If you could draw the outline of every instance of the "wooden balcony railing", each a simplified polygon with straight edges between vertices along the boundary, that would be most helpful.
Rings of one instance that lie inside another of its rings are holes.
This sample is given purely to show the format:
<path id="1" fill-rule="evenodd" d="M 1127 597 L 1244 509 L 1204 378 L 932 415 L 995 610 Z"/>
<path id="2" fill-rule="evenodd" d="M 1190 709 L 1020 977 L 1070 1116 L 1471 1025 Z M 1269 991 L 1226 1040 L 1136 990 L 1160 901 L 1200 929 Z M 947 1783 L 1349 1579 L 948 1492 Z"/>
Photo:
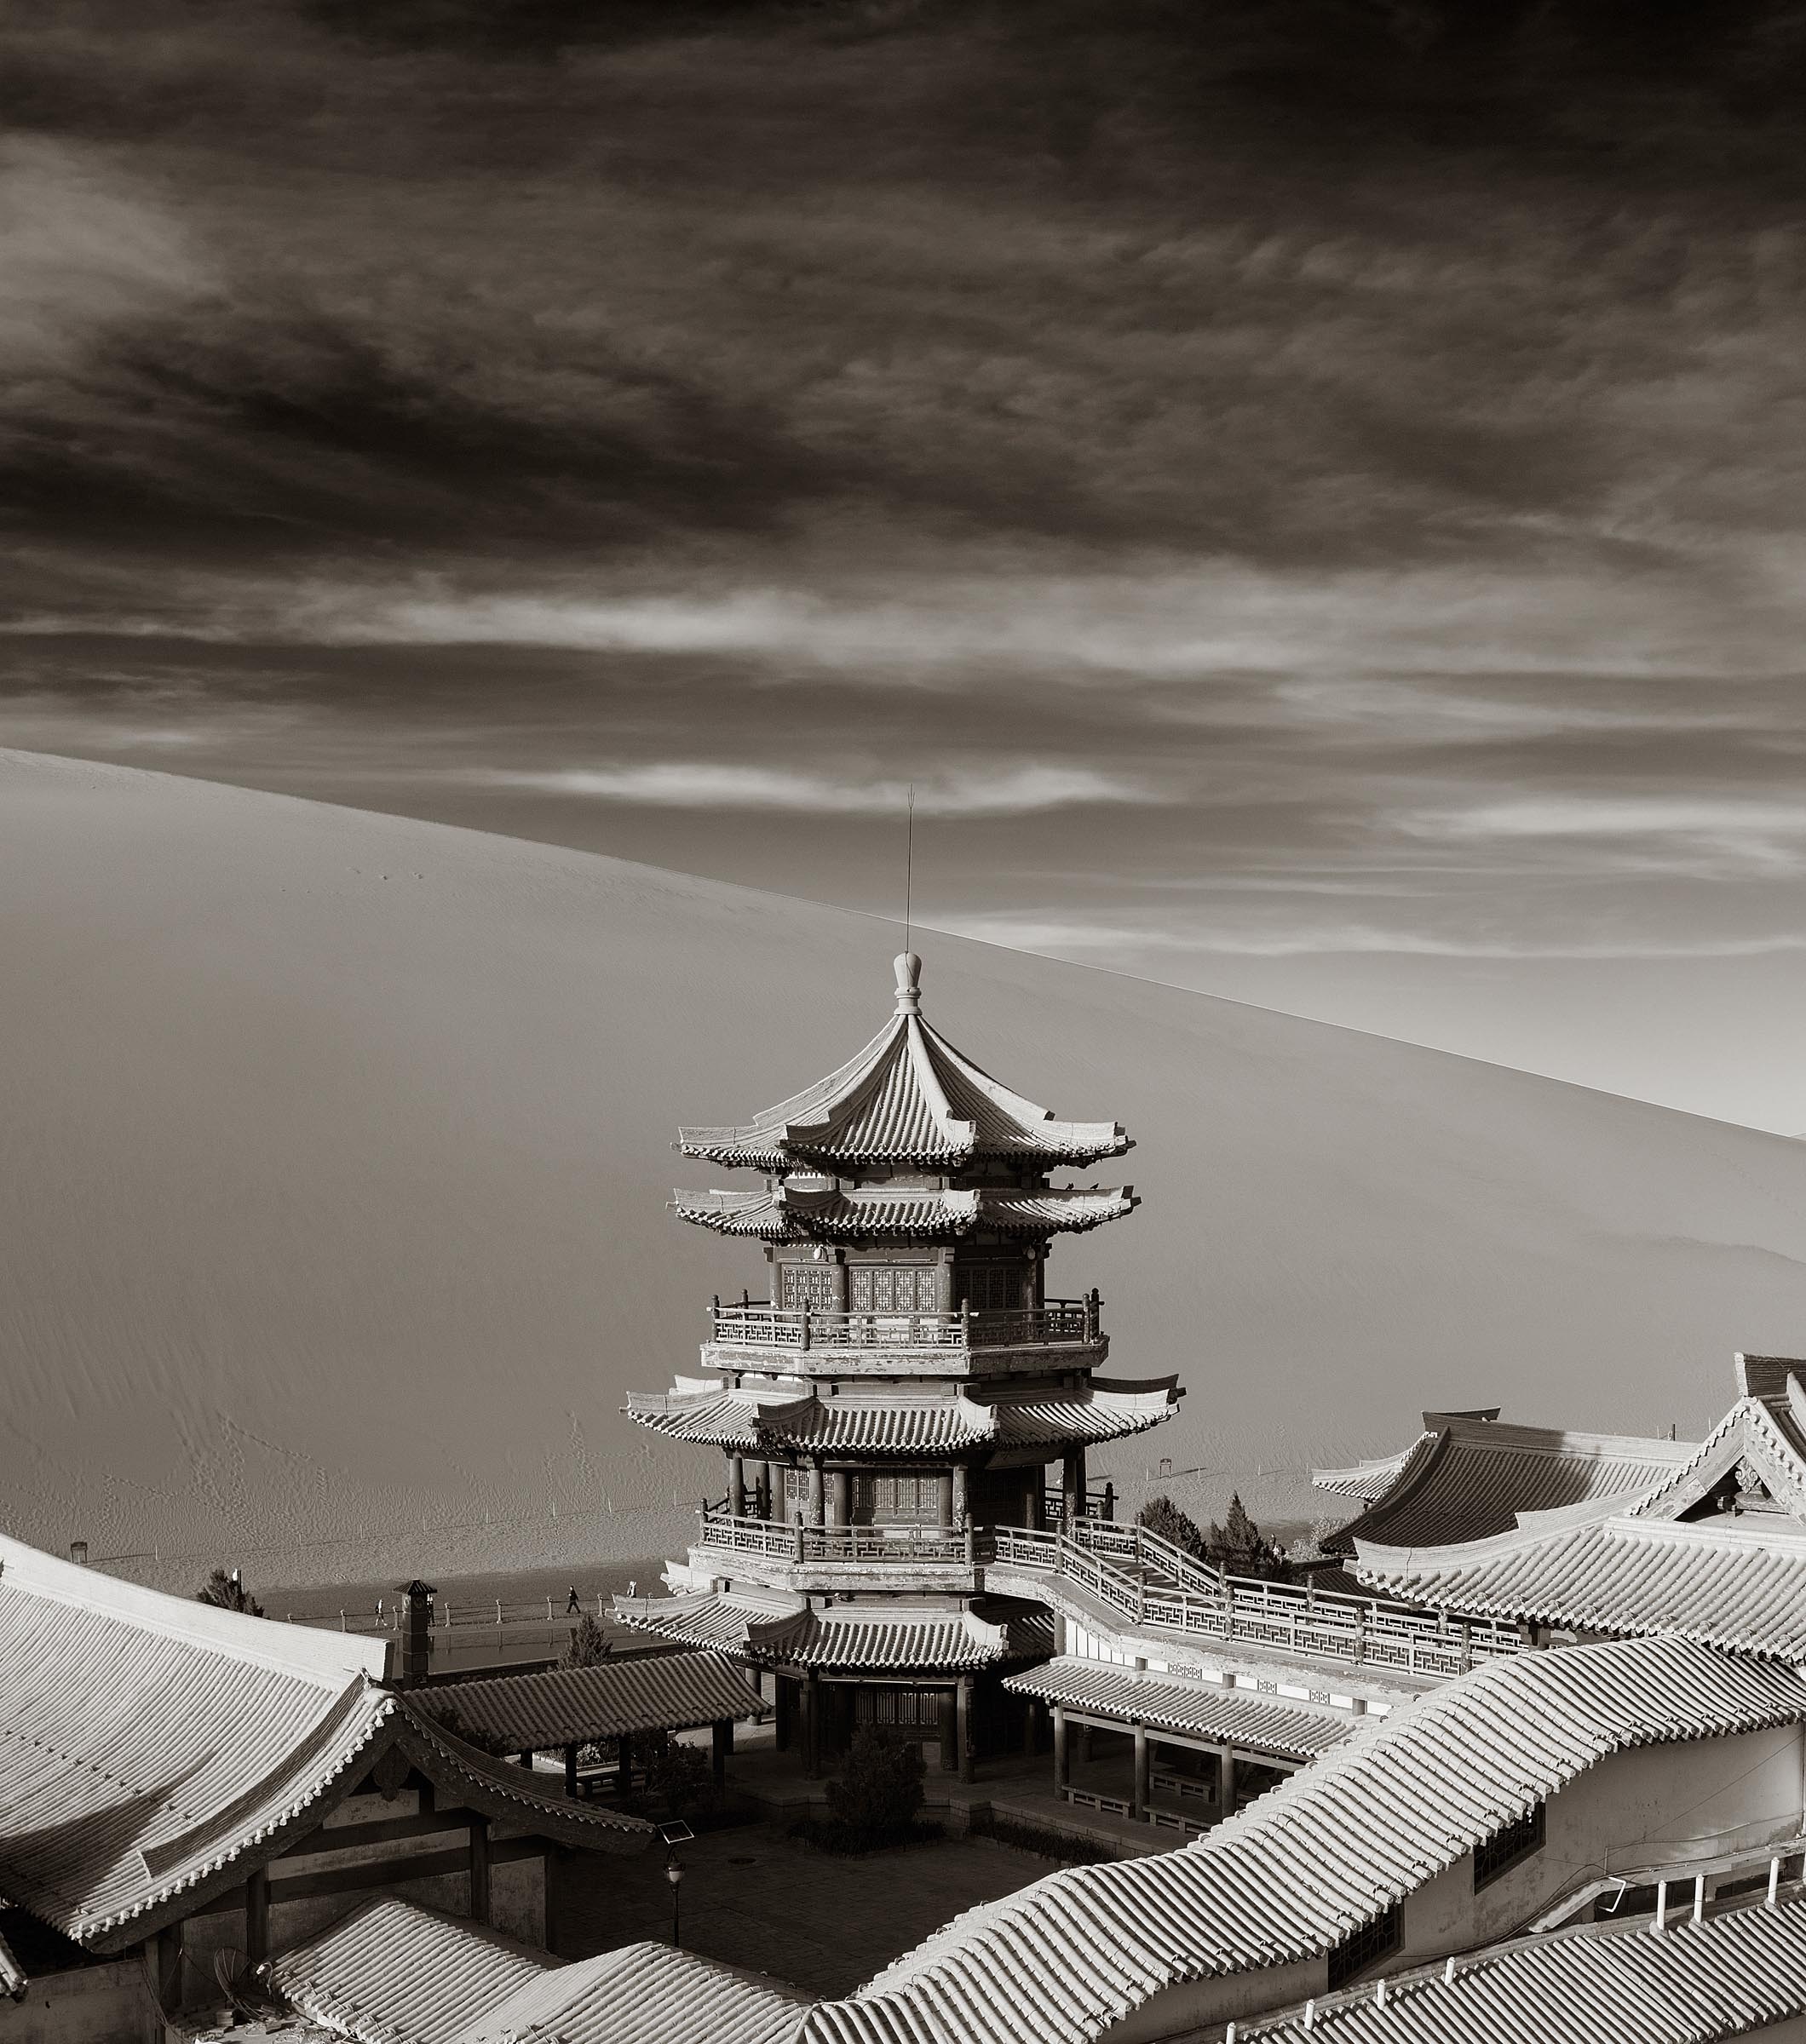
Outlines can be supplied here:
<path id="1" fill-rule="evenodd" d="M 796 1524 L 733 1515 L 725 1507 L 705 1504 L 699 1518 L 701 1545 L 792 1563 L 929 1564 L 975 1565 L 978 1551 L 975 1530 L 911 1524 L 837 1526 Z"/>
<path id="2" fill-rule="evenodd" d="M 814 1349 L 956 1349 L 1096 1343 L 1100 1301 L 1095 1293 L 1081 1300 L 1051 1300 L 1038 1306 L 1018 1309 L 961 1309 L 951 1312 L 842 1312 L 813 1307 L 777 1308 L 768 1300 L 714 1305 L 711 1316 L 714 1341 L 733 1346 L 801 1351 Z"/>

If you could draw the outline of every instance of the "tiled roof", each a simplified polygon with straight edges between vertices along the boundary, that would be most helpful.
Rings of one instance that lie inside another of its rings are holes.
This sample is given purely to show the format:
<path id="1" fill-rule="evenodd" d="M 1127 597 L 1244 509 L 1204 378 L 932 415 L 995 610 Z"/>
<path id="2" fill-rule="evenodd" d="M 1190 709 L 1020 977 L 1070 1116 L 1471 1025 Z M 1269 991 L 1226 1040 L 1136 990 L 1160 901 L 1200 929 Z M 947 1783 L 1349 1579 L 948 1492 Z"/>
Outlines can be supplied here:
<path id="1" fill-rule="evenodd" d="M 1313 1468 L 1310 1478 L 1314 1486 L 1372 1503 L 1392 1488 L 1412 1455 L 1428 1447 L 1436 1437 L 1426 1430 L 1402 1449 L 1387 1456 L 1373 1458 L 1340 1468 Z"/>
<path id="2" fill-rule="evenodd" d="M 446 1684 L 417 1692 L 415 1699 L 423 1710 L 437 1714 L 451 1708 L 460 1728 L 477 1730 L 503 1743 L 509 1752 L 544 1749 L 656 1728 L 675 1731 L 757 1715 L 762 1708 L 740 1667 L 723 1653 L 703 1651 L 622 1656 L 597 1665 Z"/>
<path id="3" fill-rule="evenodd" d="M 1355 1568 L 1365 1584 L 1440 1608 L 1623 1633 L 1665 1632 L 1715 1645 L 1806 1658 L 1806 1455 L 1799 1442 L 1806 1420 L 1806 1393 L 1791 1375 L 1780 1397 L 1741 1398 L 1685 1460 L 1621 1507 L 1552 1513 L 1491 1538 L 1415 1547 L 1362 1539 L 1355 1548 Z M 1708 1505 L 1726 1486 L 1757 1485 L 1777 1509 L 1682 1519 Z"/>
<path id="4" fill-rule="evenodd" d="M 853 1455 L 933 1455 L 986 1446 L 1015 1447 L 1109 1441 L 1140 1433 L 1174 1415 L 1180 1394 L 1172 1379 L 1127 1389 L 1095 1382 L 1086 1392 L 1070 1396 L 979 1402 L 960 1393 L 952 1398 L 841 1397 L 825 1398 L 764 1391 L 716 1389 L 630 1398 L 627 1415 L 669 1438 L 753 1453 L 806 1450 Z"/>
<path id="5" fill-rule="evenodd" d="M 361 2044 L 457 2044 L 475 2016 L 541 1978 L 555 1961 L 494 1932 L 408 1902 L 388 1898 L 365 1903 L 317 1935 L 287 1949 L 270 1962 L 267 1976 L 273 1992 L 297 2012 Z"/>
<path id="6" fill-rule="evenodd" d="M 383 1750 L 396 1745 L 463 1801 L 587 1844 L 640 1850 L 651 1827 L 611 1811 L 599 1826 L 578 1806 L 538 1794 L 523 1769 L 503 1766 L 416 1717 L 409 1699 L 377 1686 L 384 1644 L 250 1617 L 142 1588 L 0 1538 L 0 1887 L 14 1903 L 94 1949 L 132 1944 L 275 1856 L 290 1839 L 317 1825 Z"/>
<path id="7" fill-rule="evenodd" d="M 981 1230 L 1029 1237 L 1088 1231 L 1127 1214 L 1137 1203 L 1131 1188 L 958 1189 L 912 1188 L 814 1191 L 779 1185 L 757 1192 L 676 1191 L 672 1203 L 679 1217 L 722 1233 L 779 1243 L 808 1240 L 843 1243 L 897 1236 L 925 1240 L 956 1240 Z"/>
<path id="8" fill-rule="evenodd" d="M 1746 1731 L 1806 1717 L 1806 1678 L 1792 1668 L 1740 1661 L 1679 1639 L 1637 1639 L 1536 1653 L 1492 1664 L 1447 1683 L 1399 1714 L 1366 1721 L 1341 1744 L 1194 1843 L 1159 1857 L 1062 1871 L 956 1919 L 848 2000 L 818 2006 L 802 2029 L 809 2044 L 922 2044 L 926 2038 L 958 2037 L 962 2044 L 1089 2044 L 1159 1991 L 1188 1981 L 1319 1955 L 1598 1760 L 1625 1747 Z"/>
<path id="9" fill-rule="evenodd" d="M 1300 1760 L 1310 1760 L 1345 1739 L 1354 1720 L 1330 1712 L 1223 1686 L 1170 1679 L 1100 1662 L 1064 1656 L 1005 1679 L 1004 1687 L 1072 1710 L 1094 1712 L 1118 1720 Z"/>
<path id="10" fill-rule="evenodd" d="M 1461 1415 L 1426 1414 L 1429 1430 L 1406 1455 L 1395 1483 L 1360 1515 L 1324 1542 L 1328 1551 L 1349 1553 L 1356 1539 L 1416 1546 L 1480 1539 L 1511 1528 L 1521 1513 L 1552 1510 L 1604 1498 L 1636 1496 L 1667 1477 L 1697 1452 L 1695 1444 L 1579 1433 L 1510 1425 Z"/>
<path id="11" fill-rule="evenodd" d="M 1757 2032 L 1806 2013 L 1806 1900 L 1797 1897 L 1772 1910 L 1755 1902 L 1694 1923 L 1682 1917 L 1654 1937 L 1646 1921 L 1547 1935 L 1459 1959 L 1452 1981 L 1441 1966 L 1389 1981 L 1384 2007 L 1371 1985 L 1316 2002 L 1308 2030 L 1299 2015 L 1278 2023 L 1241 2025 L 1238 2036 L 1267 2044 L 1692 2044 Z"/>
<path id="12" fill-rule="evenodd" d="M 988 1621 L 974 1610 L 901 1606 L 889 1603 L 819 1608 L 798 1602 L 789 1609 L 722 1592 L 699 1592 L 660 1599 L 616 1597 L 616 1616 L 624 1623 L 684 1643 L 719 1646 L 774 1666 L 956 1673 L 1051 1651 L 1051 1628 L 1038 1614 Z"/>
<path id="13" fill-rule="evenodd" d="M 657 1943 L 641 1942 L 558 1968 L 531 1981 L 457 2035 L 456 2044 L 788 2044 L 813 1999 L 767 1977 Z"/>
<path id="14" fill-rule="evenodd" d="M 1117 1123 L 1067 1123 L 998 1082 L 965 1058 L 921 1019 L 917 984 L 920 962 L 907 955 L 899 959 L 897 1010 L 879 1034 L 837 1071 L 739 1128 L 681 1129 L 679 1147 L 690 1157 L 775 1172 L 808 1163 L 954 1166 L 986 1157 L 1079 1166 L 1127 1150 L 1129 1143 Z"/>
<path id="15" fill-rule="evenodd" d="M 1383 1592 L 1475 1616 L 1527 1619 L 1597 1632 L 1627 1633 L 1666 1633 L 1724 1647 L 1806 1660 L 1806 1530 L 1770 1530 L 1757 1520 L 1677 1523 L 1619 1516 L 1541 1531 L 1533 1529 L 1447 1549 L 1418 1551 L 1362 1543 L 1355 1555 L 1361 1582 Z"/>

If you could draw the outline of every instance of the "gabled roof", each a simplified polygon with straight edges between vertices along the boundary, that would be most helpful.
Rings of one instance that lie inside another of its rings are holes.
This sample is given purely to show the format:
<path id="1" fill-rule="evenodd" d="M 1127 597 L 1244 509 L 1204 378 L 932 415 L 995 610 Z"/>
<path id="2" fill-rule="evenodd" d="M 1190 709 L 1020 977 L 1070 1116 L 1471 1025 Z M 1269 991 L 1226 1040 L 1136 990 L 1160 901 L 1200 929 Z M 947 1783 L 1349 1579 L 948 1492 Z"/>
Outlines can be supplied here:
<path id="1" fill-rule="evenodd" d="M 1355 1571 L 1368 1586 L 1444 1609 L 1619 1633 L 1669 1633 L 1713 1645 L 1792 1657 L 1806 1655 L 1806 1387 L 1789 1374 L 1769 1396 L 1740 1398 L 1704 1442 L 1640 1494 L 1624 1501 L 1527 1516 L 1521 1525 L 1489 1538 L 1413 1547 L 1361 1539 L 1355 1547 Z M 1724 1513 L 1710 1508 L 1732 1490 L 1762 1507 Z"/>
<path id="2" fill-rule="evenodd" d="M 1119 1124 L 1067 1122 L 991 1077 L 923 1022 L 919 1013 L 919 958 L 907 952 L 897 959 L 897 1003 L 890 1021 L 864 1048 L 836 1071 L 738 1128 L 681 1128 L 679 1146 L 687 1156 L 775 1173 L 810 1165 L 954 1167 L 994 1157 L 1045 1167 L 1085 1164 L 1130 1147 Z"/>
<path id="3" fill-rule="evenodd" d="M 1344 1740 L 1356 1721 L 1344 1715 L 1222 1685 L 1167 1679 L 1090 1659 L 1064 1656 L 1005 1679 L 1004 1687 L 1069 1710 L 1085 1712 L 1300 1761 L 1314 1758 Z"/>
<path id="4" fill-rule="evenodd" d="M 1434 1433 L 1425 1431 L 1403 1448 L 1388 1455 L 1369 1459 L 1340 1468 L 1314 1468 L 1310 1472 L 1313 1486 L 1372 1503 L 1389 1490 L 1412 1455 L 1435 1440 Z"/>
<path id="5" fill-rule="evenodd" d="M 557 1961 L 496 1932 L 406 1901 L 385 1897 L 357 1908 L 324 1931 L 286 1949 L 270 1962 L 266 1975 L 272 1991 L 292 2008 L 359 2044 L 455 2044 L 478 2011 L 494 2007 L 555 1966 Z"/>
<path id="6" fill-rule="evenodd" d="M 1175 1415 L 1181 1394 L 1173 1378 L 1122 1386 L 1095 1381 L 1082 1392 L 980 1402 L 961 1392 L 951 1398 L 821 1397 L 765 1387 L 679 1390 L 664 1396 L 631 1394 L 625 1412 L 637 1422 L 670 1438 L 750 1452 L 806 1451 L 852 1455 L 932 1455 L 986 1448 L 1004 1449 L 1111 1441 L 1147 1430 Z"/>
<path id="7" fill-rule="evenodd" d="M 251 1617 L 132 1585 L 0 1537 L 0 1889 L 12 1902 L 94 1950 L 120 1949 L 239 1881 L 322 1820 L 385 1751 L 397 1748 L 457 1800 L 575 1842 L 637 1852 L 652 1834 L 643 1822 L 540 1794 L 524 1770 L 495 1762 L 417 1715 L 409 1697 L 380 1687 L 385 1643 Z"/>
<path id="8" fill-rule="evenodd" d="M 452 1711 L 457 1727 L 489 1735 L 511 1752 L 547 1749 L 653 1729 L 676 1731 L 760 1715 L 764 1707 L 739 1664 L 718 1651 L 624 1655 L 583 1668 L 561 1668 L 437 1685 L 415 1693 L 420 1709 L 439 1718 Z"/>
<path id="9" fill-rule="evenodd" d="M 1360 1515 L 1324 1541 L 1327 1552 L 1349 1553 L 1357 1541 L 1418 1546 L 1481 1539 L 1514 1526 L 1520 1513 L 1562 1508 L 1596 1500 L 1638 1496 L 1687 1463 L 1698 1452 L 1694 1444 L 1511 1425 L 1475 1415 L 1425 1413 L 1425 1432 L 1401 1458 L 1394 1480 Z"/>
<path id="10" fill-rule="evenodd" d="M 947 2036 L 965 2044 L 1091 2044 L 1163 1989 L 1320 1955 L 1607 1755 L 1627 1747 L 1729 1734 L 1796 1721 L 1806 1715 L 1806 1679 L 1797 1669 L 1734 1658 L 1677 1639 L 1637 1639 L 1533 1654 L 1493 1663 L 1447 1683 L 1394 1717 L 1366 1720 L 1341 1745 L 1189 1846 L 1159 1856 L 1062 1871 L 957 1918 L 847 2000 L 818 2005 L 799 2033 L 807 2044 L 916 2044 Z"/>
<path id="11" fill-rule="evenodd" d="M 924 1241 L 956 1241 L 981 1231 L 1027 1237 L 1086 1232 L 1127 1214 L 1137 1203 L 1131 1188 L 1059 1187 L 1027 1191 L 1008 1188 L 808 1188 L 778 1184 L 756 1192 L 675 1191 L 672 1203 L 680 1218 L 721 1233 L 779 1243 L 808 1241 L 843 1243 L 897 1237 Z"/>
<path id="12" fill-rule="evenodd" d="M 894 1670 L 955 1673 L 1051 1651 L 1051 1623 L 1037 1613 L 987 1620 L 975 1608 L 912 1607 L 894 1604 L 814 1607 L 799 1599 L 754 1599 L 728 1592 L 697 1592 L 660 1598 L 615 1597 L 615 1613 L 620 1622 L 680 1641 L 734 1651 L 765 1665 L 873 1671 Z"/>
<path id="13" fill-rule="evenodd" d="M 557 1968 L 521 1985 L 513 1995 L 459 2032 L 454 2044 L 790 2044 L 814 1999 L 768 1977 L 658 1943 L 641 1942 Z"/>
<path id="14" fill-rule="evenodd" d="M 1442 1963 L 1389 1979 L 1386 2004 L 1379 2007 L 1372 1984 L 1316 2001 L 1308 2029 L 1300 2016 L 1239 2025 L 1238 2037 L 1266 2044 L 1702 2044 L 1702 2040 L 1773 2034 L 1769 2027 L 1806 2014 L 1806 1899 L 1795 1895 L 1774 1910 L 1754 1900 L 1694 1924 L 1682 1917 L 1655 1938 L 1647 1917 L 1611 1926 L 1592 1925 L 1517 1941 L 1458 1958 L 1450 1979 Z"/>

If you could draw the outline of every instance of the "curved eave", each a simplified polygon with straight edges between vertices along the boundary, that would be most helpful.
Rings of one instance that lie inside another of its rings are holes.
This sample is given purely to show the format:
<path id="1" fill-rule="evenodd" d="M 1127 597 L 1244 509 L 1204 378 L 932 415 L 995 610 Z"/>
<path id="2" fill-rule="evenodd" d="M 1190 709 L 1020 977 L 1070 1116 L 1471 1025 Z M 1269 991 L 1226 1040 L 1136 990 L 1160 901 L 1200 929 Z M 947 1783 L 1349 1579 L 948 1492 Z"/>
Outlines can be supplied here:
<path id="1" fill-rule="evenodd" d="M 674 1191 L 671 1205 L 678 1218 L 722 1235 L 777 1243 L 816 1242 L 847 1246 L 874 1241 L 956 1242 L 982 1232 L 1032 1239 L 1085 1232 L 1125 1216 L 1140 1203 L 1131 1186 L 1054 1188 L 1036 1192 L 980 1188 L 864 1197 L 857 1195 L 814 1196 L 780 1191 L 759 1193 Z"/>

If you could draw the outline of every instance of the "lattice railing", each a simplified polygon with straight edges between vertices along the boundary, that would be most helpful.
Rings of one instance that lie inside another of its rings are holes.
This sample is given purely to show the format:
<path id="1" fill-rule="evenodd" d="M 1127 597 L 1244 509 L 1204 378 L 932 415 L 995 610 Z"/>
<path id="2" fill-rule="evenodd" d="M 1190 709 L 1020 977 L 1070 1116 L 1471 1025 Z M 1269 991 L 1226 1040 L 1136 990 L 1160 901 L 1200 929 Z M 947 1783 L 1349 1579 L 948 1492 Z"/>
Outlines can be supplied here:
<path id="1" fill-rule="evenodd" d="M 1099 1303 L 1095 1295 L 1084 1299 L 1050 1300 L 1036 1307 L 923 1312 L 839 1311 L 808 1306 L 779 1309 L 768 1300 L 716 1304 L 712 1310 L 713 1341 L 731 1346 L 786 1349 L 981 1348 L 1096 1343 L 1099 1338 Z"/>

